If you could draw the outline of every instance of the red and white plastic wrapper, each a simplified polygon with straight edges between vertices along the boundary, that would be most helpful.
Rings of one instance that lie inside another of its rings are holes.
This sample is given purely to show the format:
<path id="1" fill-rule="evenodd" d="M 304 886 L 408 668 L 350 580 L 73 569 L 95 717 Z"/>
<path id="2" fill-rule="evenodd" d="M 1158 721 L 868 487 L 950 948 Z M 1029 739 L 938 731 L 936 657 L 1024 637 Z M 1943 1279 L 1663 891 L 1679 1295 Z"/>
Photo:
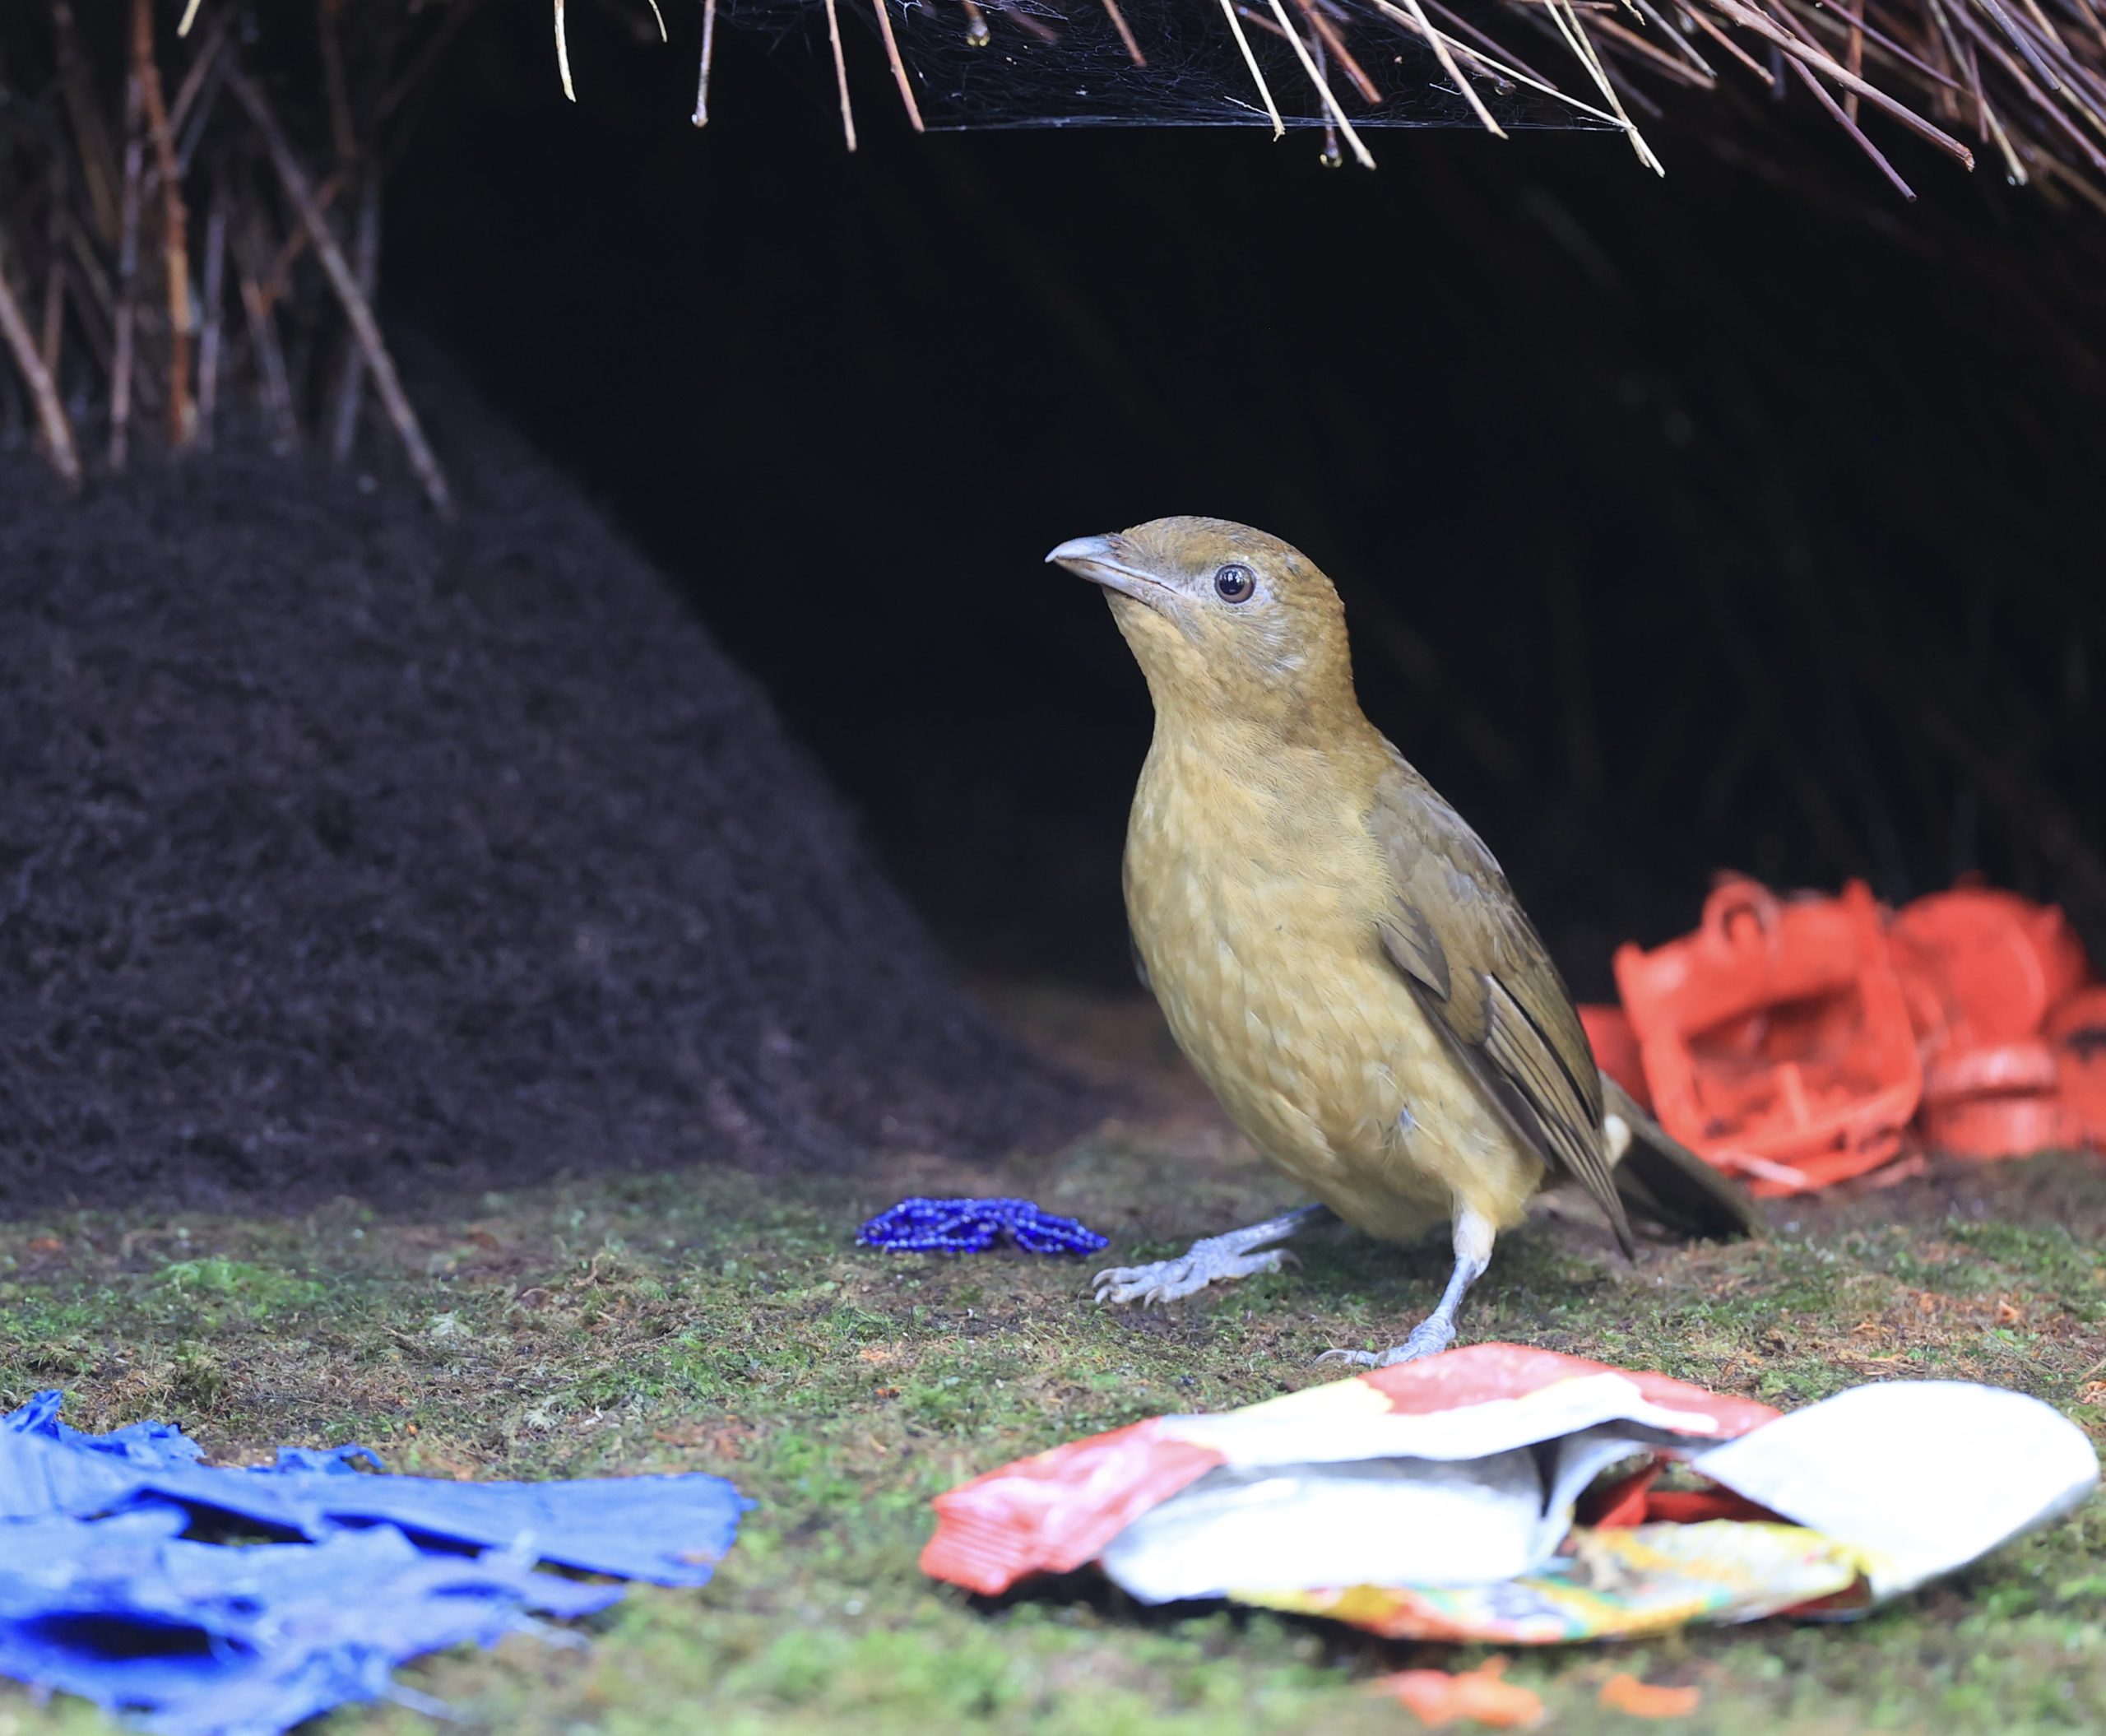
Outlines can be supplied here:
<path id="1" fill-rule="evenodd" d="M 1092 1562 L 1143 1602 L 1211 1597 L 1333 1617 L 1395 1636 L 1527 1644 L 1627 1636 L 1788 1612 L 1832 1618 L 1854 1614 L 1952 1571 L 2080 1504 L 2099 1480 L 2099 1459 L 2083 1432 L 2043 1403 L 2007 1390 L 1958 1382 L 1895 1382 L 1858 1387 L 1790 1415 L 1666 1377 L 1496 1343 L 1457 1350 L 1221 1414 L 1162 1417 L 1058 1448 L 986 1474 L 935 1499 L 938 1528 L 921 1559 L 930 1575 L 990 1595 L 1037 1573 L 1068 1571 Z M 1653 1488 L 1663 1467 L 1678 1460 L 1702 1482 L 1677 1492 Z"/>

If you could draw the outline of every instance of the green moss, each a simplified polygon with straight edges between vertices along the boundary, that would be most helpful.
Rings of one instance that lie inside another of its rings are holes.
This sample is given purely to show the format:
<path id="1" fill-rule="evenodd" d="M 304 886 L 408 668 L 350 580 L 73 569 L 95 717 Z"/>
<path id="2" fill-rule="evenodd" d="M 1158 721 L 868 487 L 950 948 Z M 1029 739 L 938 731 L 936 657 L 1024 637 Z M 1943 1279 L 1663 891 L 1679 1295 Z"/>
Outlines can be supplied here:
<path id="1" fill-rule="evenodd" d="M 1137 1608 L 1100 1586 L 986 1606 L 927 1582 L 916 1568 L 931 1494 L 1007 1459 L 1162 1411 L 1245 1404 L 1329 1376 L 1313 1358 L 1335 1344 L 1384 1344 L 1436 1297 L 1444 1263 L 1341 1235 L 1309 1237 L 1301 1266 L 1163 1311 L 1111 1313 L 1090 1303 L 1087 1263 L 866 1254 L 847 1238 L 862 1214 L 933 1183 L 918 1170 L 854 1187 L 692 1172 L 485 1198 L 460 1214 L 389 1221 L 344 1206 L 296 1222 L 195 1217 L 173 1223 L 84 1214 L 0 1230 L 0 1401 L 60 1384 L 83 1427 L 175 1415 L 223 1459 L 250 1460 L 281 1441 L 367 1441 L 401 1470 L 487 1477 L 700 1469 L 730 1475 L 762 1503 L 713 1585 L 699 1594 L 637 1590 L 576 1651 L 525 1641 L 424 1661 L 407 1675 L 480 1727 L 531 1733 L 709 1730 L 916 1736 L 966 1727 L 999 1733 L 1397 1732 L 1409 1715 L 1365 1691 L 1374 1675 L 1416 1663 L 1473 1664 L 1482 1652 L 1389 1645 L 1346 1630 L 1242 1611 Z M 1594 1232 L 1544 1222 L 1508 1239 L 1465 1321 L 1473 1336 L 1529 1341 L 1796 1404 L 1864 1380 L 1916 1373 L 1992 1380 L 2039 1394 L 2099 1433 L 2106 1270 L 2066 1227 L 2000 1218 L 1854 1225 L 1811 1207 L 1764 1245 L 1648 1251 L 1634 1267 L 1602 1256 Z M 1694 1631 L 1646 1645 L 1517 1655 L 1510 1674 L 1542 1692 L 1561 1732 L 1631 1731 L 1595 1695 L 1614 1669 L 1704 1688 L 1686 1731 L 2043 1733 L 2094 1728 L 2106 1694 L 2106 1508 L 2086 1513 L 1862 1624 Z M 1031 1172 L 943 1184 L 1026 1193 L 1115 1228 L 1117 1260 L 1263 1212 L 1282 1197 L 1248 1163 L 1104 1140 Z M 35 1736 L 100 1727 L 82 1709 L 0 1689 L 0 1731 Z M 339 1715 L 338 1733 L 423 1729 L 413 1714 L 383 1706 Z"/>

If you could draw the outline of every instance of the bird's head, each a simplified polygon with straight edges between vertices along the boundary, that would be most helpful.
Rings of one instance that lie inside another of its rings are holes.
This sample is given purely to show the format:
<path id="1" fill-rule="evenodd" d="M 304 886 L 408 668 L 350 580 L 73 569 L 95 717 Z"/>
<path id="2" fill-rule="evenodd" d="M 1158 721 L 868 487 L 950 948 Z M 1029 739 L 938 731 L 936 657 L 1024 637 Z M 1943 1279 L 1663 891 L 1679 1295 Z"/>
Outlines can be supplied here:
<path id="1" fill-rule="evenodd" d="M 1324 723 L 1342 703 L 1357 713 L 1342 606 L 1333 584 L 1314 564 L 1280 539 L 1230 521 L 1176 516 L 1154 520 L 1120 532 L 1072 539 L 1051 550 L 1046 559 L 1104 587 L 1118 625 L 1142 666 L 1159 714 L 1231 717 L 1292 729 Z"/>

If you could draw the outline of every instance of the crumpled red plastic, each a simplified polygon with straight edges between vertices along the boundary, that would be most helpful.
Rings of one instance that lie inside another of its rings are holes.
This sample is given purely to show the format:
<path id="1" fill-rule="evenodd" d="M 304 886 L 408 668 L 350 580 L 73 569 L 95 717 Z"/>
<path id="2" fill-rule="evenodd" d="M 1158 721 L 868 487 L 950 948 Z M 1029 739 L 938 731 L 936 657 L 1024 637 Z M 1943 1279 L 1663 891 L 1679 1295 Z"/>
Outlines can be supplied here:
<path id="1" fill-rule="evenodd" d="M 1954 1155 L 1986 1158 L 2087 1144 L 2106 1149 L 2106 990 L 2093 986 L 2090 961 L 2061 910 L 1971 882 L 1886 912 L 1858 881 L 1835 895 L 1779 896 L 1750 880 L 1728 876 L 1712 892 L 1696 931 L 1649 952 L 1626 945 L 1615 958 L 1621 1006 L 1584 1006 L 1580 1014 L 1601 1064 L 1677 1138 L 1763 1195 L 1802 1193 L 1881 1167 L 1912 1142 Z"/>

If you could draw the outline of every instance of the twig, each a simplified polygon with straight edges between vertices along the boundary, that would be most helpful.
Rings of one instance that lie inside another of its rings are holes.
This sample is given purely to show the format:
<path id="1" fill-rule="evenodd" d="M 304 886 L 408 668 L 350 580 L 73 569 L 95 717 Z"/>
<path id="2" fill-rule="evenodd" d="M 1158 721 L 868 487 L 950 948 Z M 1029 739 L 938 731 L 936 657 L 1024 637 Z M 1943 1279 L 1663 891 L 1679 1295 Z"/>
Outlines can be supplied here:
<path id="1" fill-rule="evenodd" d="M 190 392 L 190 336 L 193 316 L 189 299 L 188 219 L 175 154 L 169 113 L 164 102 L 160 73 L 154 53 L 151 0 L 133 0 L 134 50 L 140 70 L 146 129 L 155 156 L 164 216 L 163 266 L 169 321 L 169 439 L 179 448 L 189 442 L 194 430 L 194 411 Z"/>
<path id="2" fill-rule="evenodd" d="M 1124 45 L 1131 63 L 1137 67 L 1145 67 L 1148 63 L 1116 0 L 1101 0 Z"/>
<path id="3" fill-rule="evenodd" d="M 454 37 L 479 9 L 484 0 L 450 0 L 438 23 L 406 65 L 383 91 L 372 116 L 374 136 L 393 116 L 410 95 L 425 86 L 430 72 L 450 46 Z"/>
<path id="4" fill-rule="evenodd" d="M 1851 137 L 1904 199 L 1913 202 L 1918 196 L 1839 102 L 1822 86 L 1803 61 L 1793 57 L 1787 63 L 1823 106 Z"/>
<path id="5" fill-rule="evenodd" d="M 71 7 L 56 0 L 52 9 L 57 44 L 60 91 L 72 131 L 95 227 L 108 245 L 117 243 L 121 223 L 116 162 L 87 83 L 74 39 Z"/>
<path id="6" fill-rule="evenodd" d="M 1058 33 L 1027 11 L 1005 4 L 995 3 L 995 8 L 1012 22 L 1042 43 L 1051 46 L 1059 41 Z"/>
<path id="7" fill-rule="evenodd" d="M 900 54 L 886 0 L 872 0 L 884 41 L 889 66 L 913 130 L 919 134 L 925 129 Z"/>
<path id="8" fill-rule="evenodd" d="M 1310 0 L 1295 0 L 1298 9 L 1301 12 L 1330 58 L 1340 63 L 1365 101 L 1371 106 L 1378 106 L 1382 100 L 1380 92 L 1356 59 L 1351 54 L 1334 27 Z"/>
<path id="9" fill-rule="evenodd" d="M 1471 106 L 1483 127 L 1494 136 L 1504 139 L 1508 136 L 1491 114 L 1468 78 L 1462 73 L 1441 34 L 1435 30 L 1424 10 L 1422 0 L 1402 0 L 1431 47 L 1440 66 Z"/>
<path id="10" fill-rule="evenodd" d="M 0 337 L 3 337 L 36 407 L 49 459 L 68 486 L 79 485 L 81 468 L 70 423 L 50 373 L 44 364 L 3 267 L 0 266 Z"/>
<path id="11" fill-rule="evenodd" d="M 218 388 L 225 291 L 224 277 L 228 220 L 224 176 L 215 176 L 206 222 L 201 293 L 202 312 L 198 364 L 197 424 L 199 442 L 208 448 L 211 442 Z"/>
<path id="12" fill-rule="evenodd" d="M 692 117 L 692 124 L 698 128 L 707 126 L 708 88 L 712 61 L 717 0 L 703 0 L 703 19 L 698 72 L 696 106 Z"/>
<path id="13" fill-rule="evenodd" d="M 1578 16 L 1566 0 L 1552 0 L 1547 9 L 1561 35 L 1597 85 L 1624 128 L 1640 162 L 1663 177 L 1664 167 L 1629 117 Z"/>
<path id="14" fill-rule="evenodd" d="M 1292 50 L 1363 167 L 1372 170 L 1375 165 L 1374 158 L 1351 123 L 1326 81 L 1316 67 L 1298 33 L 1292 31 L 1280 0 L 1269 0 L 1281 30 L 1287 34 Z"/>
<path id="15" fill-rule="evenodd" d="M 427 495 L 441 515 L 451 514 L 451 496 L 442 469 L 429 447 L 397 374 L 371 309 L 322 213 L 316 208 L 306 177 L 261 91 L 238 67 L 229 65 L 228 85 L 262 135 L 281 185 L 308 232 L 318 260 L 334 289 L 364 356 L 376 388 Z"/>
<path id="16" fill-rule="evenodd" d="M 65 276 L 63 258 L 67 225 L 66 172 L 63 155 L 54 159 L 49 193 L 50 203 L 47 218 L 45 277 L 42 321 L 40 360 L 55 383 L 61 378 L 60 357 L 63 340 Z"/>
<path id="17" fill-rule="evenodd" d="M 1710 4 L 1729 18 L 1761 35 L 1788 55 L 1804 59 L 1844 88 L 1856 91 L 1867 100 L 1971 169 L 1974 166 L 1974 155 L 1965 145 L 1885 93 L 1852 73 L 1821 51 L 1800 41 L 1766 16 L 1736 0 L 1708 0 Z"/>
<path id="18" fill-rule="evenodd" d="M 216 18 L 202 44 L 193 54 L 191 64 L 169 106 L 169 124 L 171 132 L 180 136 L 190 119 L 192 109 L 202 96 L 206 82 L 225 43 L 225 31 Z"/>
<path id="19" fill-rule="evenodd" d="M 234 239 L 239 291 L 246 319 L 259 395 L 276 445 L 288 449 L 296 442 L 298 431 L 287 372 L 271 310 L 261 289 L 260 273 L 268 258 L 267 241 L 261 232 L 261 219 L 251 202 Z"/>
<path id="20" fill-rule="evenodd" d="M 1771 70 L 1757 61 L 1700 12 L 1689 8 L 1682 15 L 1695 25 L 1770 88 L 1775 90 L 1776 81 Z"/>
<path id="21" fill-rule="evenodd" d="M 837 0 L 824 0 L 829 39 L 837 82 L 838 100 L 847 150 L 852 154 L 856 150 L 856 137 L 839 23 Z"/>
<path id="22" fill-rule="evenodd" d="M 565 24 L 565 0 L 554 0 L 554 29 L 561 85 L 566 98 L 574 103 L 576 99 L 570 69 Z"/>
<path id="23" fill-rule="evenodd" d="M 1626 52 L 1650 62 L 1656 72 L 1678 83 L 1700 89 L 1709 89 L 1714 81 L 1713 76 L 1692 67 L 1685 60 L 1658 48 L 1649 41 L 1609 17 L 1597 16 L 1592 27 L 1607 35 Z"/>
<path id="24" fill-rule="evenodd" d="M 1433 30 L 1428 39 L 1437 39 L 1455 53 L 1478 64 L 1496 77 L 1531 88 L 1615 128 L 1625 125 L 1617 116 L 1568 95 L 1547 80 L 1510 65 L 1461 41 L 1459 38 Z M 1397 22 L 1417 33 L 1422 30 L 1419 23 L 1389 0 L 1373 0 L 1377 8 Z M 1450 17 L 1454 16 L 1436 1 L 1436 8 Z"/>
<path id="25" fill-rule="evenodd" d="M 151 17 L 143 44 L 135 25 L 145 0 L 134 0 L 134 28 L 123 104 L 124 149 L 118 247 L 118 285 L 113 350 L 109 462 L 113 471 L 123 469 L 128 456 L 132 378 L 136 343 L 138 237 L 144 157 L 145 66 L 151 61 Z"/>
<path id="26" fill-rule="evenodd" d="M 330 450 L 332 462 L 341 465 L 349 460 L 355 446 L 365 373 L 364 351 L 355 341 L 346 346 L 331 413 Z M 360 183 L 358 211 L 354 237 L 355 265 L 359 287 L 369 302 L 378 290 L 382 179 L 375 165 L 369 164 Z"/>
<path id="27" fill-rule="evenodd" d="M 1222 11 L 1247 68 L 1257 87 L 1266 112 L 1272 123 L 1273 137 L 1278 140 L 1284 137 L 1285 128 L 1279 112 L 1236 12 L 1232 0 L 1220 0 Z"/>

